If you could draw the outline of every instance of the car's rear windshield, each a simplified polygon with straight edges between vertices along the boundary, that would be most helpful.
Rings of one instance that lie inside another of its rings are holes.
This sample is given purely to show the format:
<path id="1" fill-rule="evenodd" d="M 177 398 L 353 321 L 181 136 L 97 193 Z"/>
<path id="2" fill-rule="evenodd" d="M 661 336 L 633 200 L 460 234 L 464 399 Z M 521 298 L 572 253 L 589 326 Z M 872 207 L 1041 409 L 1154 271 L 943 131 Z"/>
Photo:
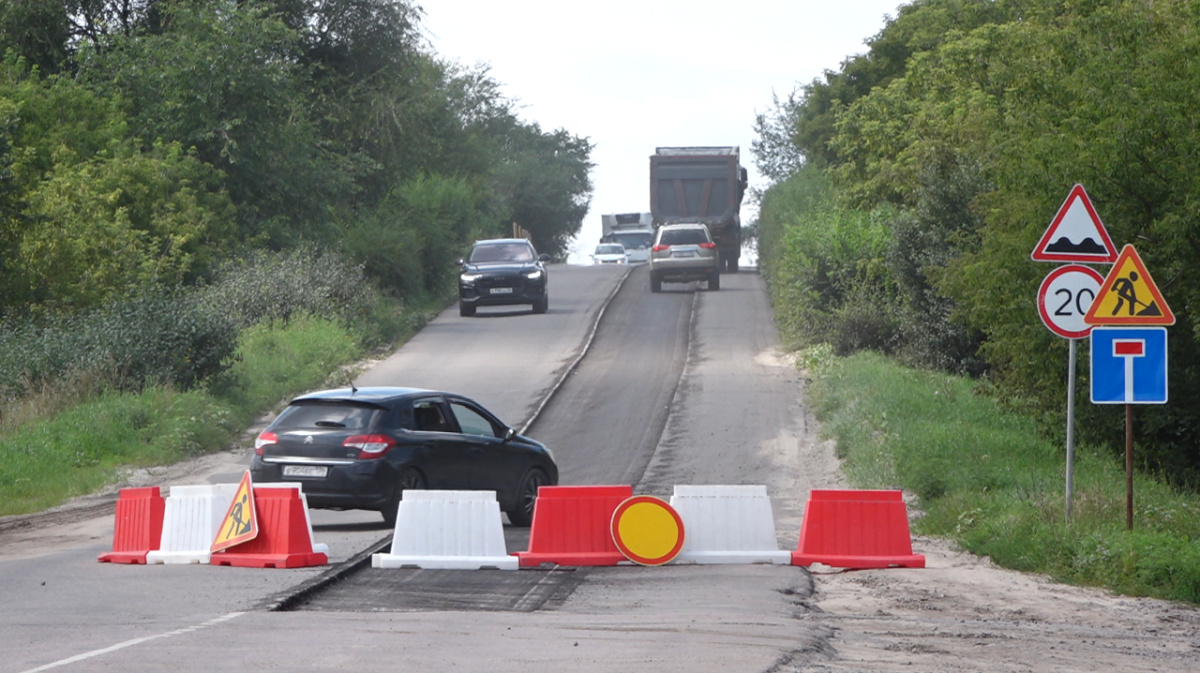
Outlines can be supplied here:
<path id="1" fill-rule="evenodd" d="M 493 244 L 476 245 L 472 250 L 468 259 L 469 263 L 514 262 L 530 262 L 534 260 L 533 250 L 528 244 L 520 243 L 500 243 Z"/>
<path id="2" fill-rule="evenodd" d="M 708 238 L 703 229 L 689 228 L 683 229 L 662 230 L 659 242 L 662 245 L 700 244 L 708 242 Z"/>
<path id="3" fill-rule="evenodd" d="M 614 238 L 627 250 L 634 250 L 650 248 L 652 244 L 653 234 L 649 232 L 620 232 L 610 235 Z"/>
<path id="4" fill-rule="evenodd" d="M 276 430 L 329 429 L 365 430 L 371 427 L 376 415 L 384 411 L 378 407 L 345 402 L 299 401 L 286 408 L 276 420 L 274 426 Z"/>

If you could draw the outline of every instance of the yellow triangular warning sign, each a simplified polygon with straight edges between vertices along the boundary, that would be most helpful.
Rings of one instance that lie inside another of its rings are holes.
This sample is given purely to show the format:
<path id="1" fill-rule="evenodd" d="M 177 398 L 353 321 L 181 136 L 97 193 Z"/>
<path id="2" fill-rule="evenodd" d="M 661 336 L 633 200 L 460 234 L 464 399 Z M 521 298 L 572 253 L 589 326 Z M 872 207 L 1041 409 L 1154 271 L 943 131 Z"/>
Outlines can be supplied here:
<path id="1" fill-rule="evenodd" d="M 1118 257 L 1084 319 L 1085 324 L 1094 325 L 1174 325 L 1175 318 L 1136 251 L 1132 245 L 1126 245 Z"/>
<path id="2" fill-rule="evenodd" d="M 259 530 L 250 471 L 246 471 L 241 481 L 223 521 L 209 551 L 216 552 L 252 540 L 258 535 Z"/>

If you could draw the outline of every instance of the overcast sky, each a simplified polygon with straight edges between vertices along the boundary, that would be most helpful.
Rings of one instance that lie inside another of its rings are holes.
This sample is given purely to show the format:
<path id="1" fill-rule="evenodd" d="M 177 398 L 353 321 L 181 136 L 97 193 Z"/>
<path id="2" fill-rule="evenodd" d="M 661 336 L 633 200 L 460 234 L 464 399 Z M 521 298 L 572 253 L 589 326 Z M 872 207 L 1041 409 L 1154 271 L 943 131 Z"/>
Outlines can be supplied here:
<path id="1" fill-rule="evenodd" d="M 756 114 L 771 109 L 773 92 L 783 98 L 800 85 L 838 68 L 845 57 L 866 52 L 865 41 L 882 30 L 886 16 L 895 16 L 902 0 L 602 0 L 592 3 L 557 0 L 417 0 L 425 11 L 424 27 L 431 46 L 440 56 L 468 65 L 485 62 L 509 98 L 518 101 L 521 118 L 550 131 L 560 128 L 593 142 L 593 198 L 571 260 L 584 261 L 599 238 L 601 213 L 649 211 L 648 157 L 657 146 L 738 145 L 753 188 L 766 186 L 750 154 Z M 753 207 L 742 209 L 743 222 L 755 215 Z"/>

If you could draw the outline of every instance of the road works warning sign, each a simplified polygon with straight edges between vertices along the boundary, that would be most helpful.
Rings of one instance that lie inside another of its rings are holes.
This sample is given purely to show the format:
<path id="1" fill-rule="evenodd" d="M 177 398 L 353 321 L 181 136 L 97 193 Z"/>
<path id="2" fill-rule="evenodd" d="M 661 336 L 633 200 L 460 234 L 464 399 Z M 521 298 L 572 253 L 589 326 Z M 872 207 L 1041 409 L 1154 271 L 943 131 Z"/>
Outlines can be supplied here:
<path id="1" fill-rule="evenodd" d="M 216 552 L 248 541 L 257 537 L 259 531 L 250 471 L 246 471 L 241 481 L 224 519 L 209 551 Z"/>
<path id="2" fill-rule="evenodd" d="M 1082 185 L 1076 183 L 1031 254 L 1033 261 L 1104 263 L 1112 263 L 1117 256 L 1115 247 Z"/>
<path id="3" fill-rule="evenodd" d="M 1133 246 L 1127 244 L 1122 250 L 1113 267 L 1104 281 L 1097 296 L 1084 318 L 1085 323 L 1091 325 L 1137 325 L 1166 326 L 1175 324 L 1175 317 Z"/>

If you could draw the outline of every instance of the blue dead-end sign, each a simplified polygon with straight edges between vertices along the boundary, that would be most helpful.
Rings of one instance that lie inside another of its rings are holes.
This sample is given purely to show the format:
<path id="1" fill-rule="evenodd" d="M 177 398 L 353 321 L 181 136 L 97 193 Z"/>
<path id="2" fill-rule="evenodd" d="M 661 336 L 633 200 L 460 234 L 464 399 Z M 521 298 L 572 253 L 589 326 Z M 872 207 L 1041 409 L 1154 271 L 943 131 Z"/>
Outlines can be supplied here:
<path id="1" fill-rule="evenodd" d="M 1091 401 L 1096 404 L 1166 404 L 1168 395 L 1167 368 L 1167 336 L 1165 327 L 1095 327 L 1091 333 Z"/>

